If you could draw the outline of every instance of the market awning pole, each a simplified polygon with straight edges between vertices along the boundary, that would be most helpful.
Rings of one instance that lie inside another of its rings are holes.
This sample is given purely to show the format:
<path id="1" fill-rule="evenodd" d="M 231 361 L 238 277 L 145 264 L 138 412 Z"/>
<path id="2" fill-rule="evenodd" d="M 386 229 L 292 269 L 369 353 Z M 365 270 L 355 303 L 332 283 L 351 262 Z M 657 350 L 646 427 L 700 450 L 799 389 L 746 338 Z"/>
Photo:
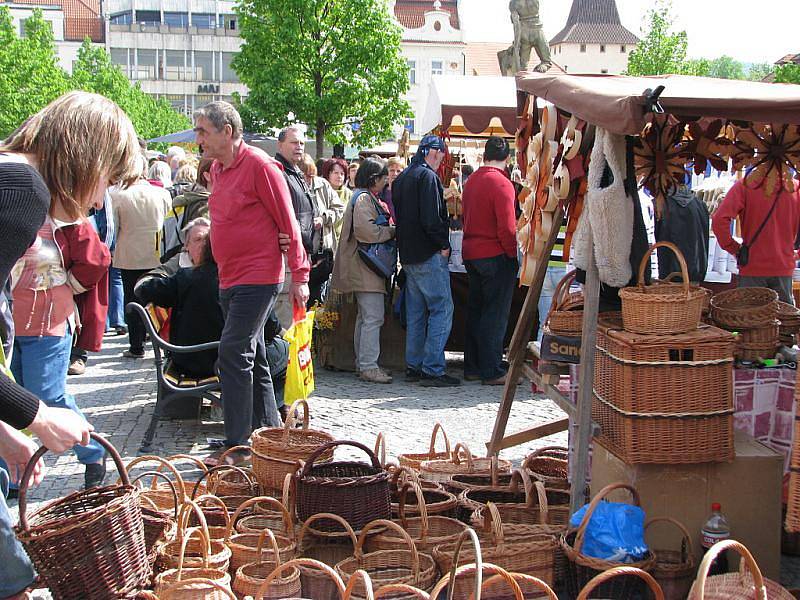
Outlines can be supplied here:
<path id="1" fill-rule="evenodd" d="M 573 446 L 574 454 L 571 471 L 571 515 L 583 505 L 589 449 L 592 433 L 592 403 L 597 323 L 599 307 L 599 293 L 600 285 L 598 269 L 596 263 L 593 244 L 593 237 L 590 229 L 589 238 L 590 258 L 583 293 L 584 297 L 582 330 L 581 359 L 578 378 L 579 382 L 576 409 L 577 413 L 570 432 L 574 440 Z"/>

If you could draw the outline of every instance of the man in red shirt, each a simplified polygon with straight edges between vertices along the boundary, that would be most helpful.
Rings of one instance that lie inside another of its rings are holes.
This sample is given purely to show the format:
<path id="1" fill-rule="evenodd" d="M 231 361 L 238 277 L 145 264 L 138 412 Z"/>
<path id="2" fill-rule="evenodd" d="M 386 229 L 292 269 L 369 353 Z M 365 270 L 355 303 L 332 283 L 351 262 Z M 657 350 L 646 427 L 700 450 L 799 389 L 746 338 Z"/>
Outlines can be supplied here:
<path id="1" fill-rule="evenodd" d="M 243 142 L 241 118 L 235 108 L 227 102 L 217 101 L 206 105 L 194 113 L 196 140 L 204 149 L 204 157 L 216 159 L 211 169 L 213 192 L 209 199 L 212 250 L 218 265 L 221 302 L 225 319 L 220 341 L 218 365 L 221 381 L 226 437 L 223 450 L 238 445 L 246 445 L 253 429 L 262 426 L 279 427 L 281 422 L 277 407 L 265 348 L 264 327 L 284 279 L 283 257 L 279 244 L 279 233 L 289 234 L 287 261 L 293 278 L 289 295 L 298 306 L 304 307 L 308 298 L 309 264 L 293 209 L 288 187 L 280 164 L 262 151 Z M 225 461 L 234 464 L 249 459 L 249 452 L 242 451 L 229 454 Z M 206 459 L 209 464 L 219 461 L 219 451 Z"/>
<path id="2" fill-rule="evenodd" d="M 712 217 L 712 227 L 721 247 L 732 254 L 737 255 L 741 247 L 731 236 L 731 223 L 736 218 L 740 218 L 743 241 L 749 248 L 749 259 L 746 265 L 739 265 L 739 287 L 768 287 L 778 292 L 781 301 L 794 305 L 792 290 L 792 277 L 795 266 L 795 241 L 800 230 L 800 192 L 795 181 L 796 192 L 786 192 L 782 187 L 777 194 L 767 197 L 762 186 L 755 189 L 748 186 L 745 179 L 736 182 Z"/>
<path id="3" fill-rule="evenodd" d="M 484 153 L 484 165 L 472 174 L 463 191 L 463 239 L 462 254 L 469 278 L 468 311 L 464 365 L 466 380 L 481 380 L 485 385 L 504 385 L 506 370 L 502 363 L 503 345 L 518 268 L 515 209 L 515 190 L 505 170 L 510 144 L 503 138 L 492 135 L 486 143 Z"/>

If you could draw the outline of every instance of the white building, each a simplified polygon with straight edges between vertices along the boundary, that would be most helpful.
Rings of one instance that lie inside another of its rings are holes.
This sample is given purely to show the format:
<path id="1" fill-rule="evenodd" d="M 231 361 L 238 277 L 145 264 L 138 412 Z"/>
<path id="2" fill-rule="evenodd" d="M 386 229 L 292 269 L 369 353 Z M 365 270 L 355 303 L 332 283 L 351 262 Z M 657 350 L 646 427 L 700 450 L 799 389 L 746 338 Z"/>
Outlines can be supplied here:
<path id="1" fill-rule="evenodd" d="M 234 92 L 247 96 L 247 87 L 239 81 L 230 64 L 241 45 L 233 0 L 108 0 L 105 4 L 108 21 L 106 44 L 112 59 L 132 81 L 139 83 L 144 91 L 154 96 L 166 98 L 178 110 L 190 115 L 192 111 L 213 100 L 231 101 Z"/>
<path id="2" fill-rule="evenodd" d="M 565 26 L 549 43 L 552 59 L 568 73 L 593 74 L 621 74 L 627 67 L 628 55 L 635 48 L 639 41 L 638 37 L 624 27 L 621 23 L 615 0 L 573 0 L 569 16 Z"/>

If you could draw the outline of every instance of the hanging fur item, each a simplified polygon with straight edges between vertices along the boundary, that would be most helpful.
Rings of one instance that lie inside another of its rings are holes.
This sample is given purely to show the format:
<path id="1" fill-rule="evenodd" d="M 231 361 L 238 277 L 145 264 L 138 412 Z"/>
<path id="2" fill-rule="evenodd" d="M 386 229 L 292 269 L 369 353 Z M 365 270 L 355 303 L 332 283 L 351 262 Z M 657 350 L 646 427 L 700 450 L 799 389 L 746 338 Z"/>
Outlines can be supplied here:
<path id="1" fill-rule="evenodd" d="M 627 197 L 625 189 L 626 157 L 626 145 L 624 136 L 613 134 L 598 128 L 588 171 L 588 183 L 584 211 L 574 237 L 575 265 L 582 269 L 589 269 L 588 227 L 591 227 L 596 263 L 598 267 L 600 281 L 614 287 L 622 287 L 628 284 L 631 278 L 630 254 L 633 231 L 634 207 L 631 199 Z M 606 165 L 610 169 L 613 180 L 609 185 L 602 187 Z"/>

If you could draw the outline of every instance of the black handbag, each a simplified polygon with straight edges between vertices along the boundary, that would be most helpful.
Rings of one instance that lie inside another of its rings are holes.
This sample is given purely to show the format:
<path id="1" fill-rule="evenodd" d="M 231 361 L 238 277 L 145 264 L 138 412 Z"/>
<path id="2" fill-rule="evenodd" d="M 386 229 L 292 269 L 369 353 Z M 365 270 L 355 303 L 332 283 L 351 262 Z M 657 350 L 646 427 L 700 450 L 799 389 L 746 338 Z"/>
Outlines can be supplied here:
<path id="1" fill-rule="evenodd" d="M 369 269 L 383 278 L 388 280 L 394 275 L 397 265 L 398 251 L 396 241 L 393 239 L 382 242 L 376 243 L 367 243 L 357 242 L 357 254 Z M 374 223 L 379 226 L 390 226 L 390 216 L 376 201 L 369 192 L 361 192 L 369 195 L 378 213 Z M 352 238 L 354 229 L 353 219 L 351 214 L 350 238 Z M 361 194 L 353 197 L 353 207 L 355 207 L 355 201 Z"/>
<path id="2" fill-rule="evenodd" d="M 742 243 L 736 255 L 737 260 L 737 264 L 740 268 L 746 266 L 749 262 L 749 250 L 757 240 L 767 223 L 770 219 L 776 207 L 779 196 L 776 197 L 764 220 L 748 244 Z"/>

